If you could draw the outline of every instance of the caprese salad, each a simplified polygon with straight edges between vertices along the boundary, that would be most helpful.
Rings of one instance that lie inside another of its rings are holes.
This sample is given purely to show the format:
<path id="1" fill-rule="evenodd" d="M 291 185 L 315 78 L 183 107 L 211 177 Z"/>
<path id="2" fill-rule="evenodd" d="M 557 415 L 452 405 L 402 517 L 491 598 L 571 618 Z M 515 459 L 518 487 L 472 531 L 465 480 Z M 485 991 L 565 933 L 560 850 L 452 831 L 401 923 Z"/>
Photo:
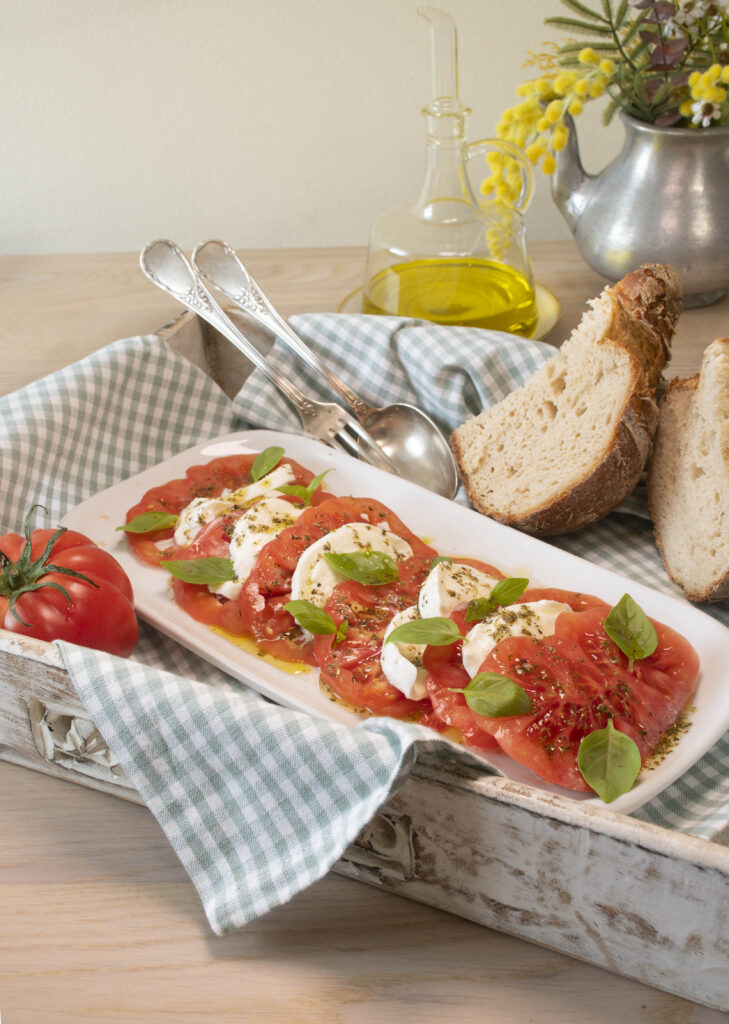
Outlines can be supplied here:
<path id="1" fill-rule="evenodd" d="M 336 496 L 325 489 L 326 482 L 273 446 L 258 454 L 226 456 L 189 469 L 184 477 L 150 489 L 127 513 L 123 529 L 136 556 L 170 574 L 173 599 L 192 617 L 235 637 L 250 636 L 265 655 L 315 666 L 334 697 L 361 712 L 414 720 L 486 752 L 499 748 L 548 782 L 576 791 L 594 791 L 608 802 L 632 786 L 639 771 L 667 734 L 681 723 L 695 688 L 700 664 L 696 651 L 681 634 L 647 617 L 628 593 L 613 607 L 596 597 L 575 591 L 530 587 L 528 579 L 506 577 L 496 566 L 471 557 L 440 553 L 415 534 L 393 511 L 372 497 Z"/>

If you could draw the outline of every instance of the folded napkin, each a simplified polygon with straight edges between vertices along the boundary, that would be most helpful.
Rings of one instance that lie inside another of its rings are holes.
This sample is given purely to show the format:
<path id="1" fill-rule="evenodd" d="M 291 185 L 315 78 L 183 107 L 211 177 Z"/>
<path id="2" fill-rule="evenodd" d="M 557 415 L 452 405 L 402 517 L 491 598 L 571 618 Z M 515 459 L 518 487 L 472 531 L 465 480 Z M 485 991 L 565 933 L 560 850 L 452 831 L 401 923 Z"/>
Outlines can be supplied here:
<path id="1" fill-rule="evenodd" d="M 59 642 L 66 665 L 88 711 L 123 768 L 160 823 L 200 894 L 210 925 L 217 934 L 233 929 L 283 902 L 328 871 L 364 825 L 406 777 L 419 753 L 454 758 L 489 772 L 487 763 L 419 726 L 386 719 L 368 719 L 352 728 L 277 707 L 143 623 L 135 657 L 127 660 Z M 207 376 L 153 335 L 118 342 L 69 367 L 0 400 L 0 470 L 5 487 L 0 532 L 17 531 L 30 504 L 43 503 L 52 523 L 89 496 L 206 439 L 247 427 L 299 430 L 296 416 L 260 374 L 255 372 L 232 403 Z M 343 378 L 373 405 L 405 400 L 423 406 L 448 430 L 517 386 L 554 353 L 548 346 L 493 332 L 444 327 L 403 319 L 322 314 L 295 318 L 291 322 Z M 646 820 L 710 838 L 729 821 L 729 741 L 726 737 L 688 773 L 636 815 Z M 664 572 L 645 519 L 623 511 L 584 531 L 556 540 L 562 548 L 676 594 Z M 268 357 L 303 389 L 327 399 L 332 397 L 309 370 L 297 367 L 277 342 Z M 727 604 L 706 609 L 729 624 Z"/>

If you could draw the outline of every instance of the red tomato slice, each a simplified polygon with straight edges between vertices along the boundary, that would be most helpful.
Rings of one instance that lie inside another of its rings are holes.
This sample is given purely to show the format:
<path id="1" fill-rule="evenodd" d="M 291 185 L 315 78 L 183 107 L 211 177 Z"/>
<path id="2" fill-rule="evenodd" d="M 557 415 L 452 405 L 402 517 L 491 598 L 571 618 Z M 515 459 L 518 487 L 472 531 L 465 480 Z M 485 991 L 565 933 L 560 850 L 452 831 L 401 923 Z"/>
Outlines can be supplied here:
<path id="1" fill-rule="evenodd" d="M 387 507 L 374 499 L 342 497 L 323 501 L 320 505 L 305 510 L 294 525 L 284 530 L 262 549 L 238 599 L 245 628 L 256 640 L 263 649 L 280 657 L 314 663 L 311 642 L 305 643 L 300 627 L 282 607 L 290 600 L 292 576 L 300 557 L 309 546 L 324 535 L 348 523 L 361 522 L 383 526 L 409 543 L 414 554 L 432 558 L 437 553 L 422 541 Z"/>
<path id="2" fill-rule="evenodd" d="M 424 664 L 428 673 L 426 684 L 432 704 L 434 720 L 440 720 L 444 725 L 459 729 L 466 745 L 484 749 L 492 749 L 498 746 L 496 740 L 480 727 L 479 717 L 469 708 L 463 693 L 453 691 L 464 689 L 471 680 L 462 664 L 462 643 L 458 642 L 453 644 L 439 647 L 427 646 L 424 656 Z M 465 619 L 465 607 L 460 606 L 449 616 L 457 624 L 463 637 L 475 623 L 467 623 Z"/>
<path id="3" fill-rule="evenodd" d="M 548 600 L 565 603 L 574 611 L 581 611 L 591 608 L 602 608 L 607 612 L 610 608 L 609 604 L 601 599 L 589 594 L 554 588 L 528 588 L 515 603 L 535 602 L 542 600 Z"/>
<path id="4" fill-rule="evenodd" d="M 425 656 L 425 665 L 429 672 L 427 684 L 433 707 L 432 721 L 457 728 L 463 733 L 465 744 L 487 749 L 499 746 L 493 737 L 483 729 L 479 716 L 470 709 L 463 694 L 455 691 L 467 687 L 470 677 L 462 665 L 461 643 L 445 647 L 428 647 Z M 519 602 L 546 600 L 561 601 L 576 610 L 596 606 L 609 609 L 607 604 L 592 596 L 553 588 L 530 588 L 520 597 Z M 478 623 L 465 621 L 465 606 L 461 606 L 450 615 L 464 636 Z M 457 558 L 456 561 L 463 562 L 503 579 L 503 574 L 496 568 L 474 560 Z"/>
<path id="5" fill-rule="evenodd" d="M 351 581 L 343 582 L 336 587 L 325 609 L 337 625 L 346 620 L 349 624 L 347 634 L 341 642 L 335 643 L 333 634 L 314 637 L 314 654 L 321 671 L 321 678 L 333 693 L 349 704 L 365 708 L 376 714 L 399 718 L 419 715 L 430 710 L 430 700 L 413 701 L 390 684 L 381 667 L 380 658 L 384 633 L 393 616 L 398 612 L 416 604 L 420 588 L 427 575 L 433 556 L 413 556 L 399 564 L 399 579 L 391 584 L 379 586 L 367 586 Z"/>
<path id="6" fill-rule="evenodd" d="M 252 454 L 225 456 L 188 469 L 184 478 L 176 479 L 150 489 L 137 504 L 127 511 L 125 522 L 129 522 L 139 514 L 152 511 L 165 512 L 178 515 L 194 497 L 217 497 L 225 490 L 233 490 L 250 483 L 250 468 L 258 455 Z M 174 527 L 143 534 L 126 533 L 127 540 L 136 555 L 149 564 L 159 565 L 161 561 L 171 557 L 169 549 L 162 550 L 157 546 L 158 542 L 171 539 L 174 533 Z M 307 487 L 315 475 L 294 460 L 284 457 L 279 464 L 289 465 L 293 469 L 296 483 Z M 316 505 L 330 496 L 319 486 L 312 497 L 312 504 Z"/>
<path id="7" fill-rule="evenodd" d="M 581 740 L 594 730 L 605 728 L 610 717 L 616 729 L 629 735 L 637 744 L 643 762 L 686 707 L 695 688 L 699 667 L 698 655 L 685 638 L 661 623 L 654 622 L 658 635 L 658 647 L 652 656 L 635 662 L 631 672 L 628 660 L 604 631 L 605 610 L 595 606 L 584 611 L 565 613 L 558 618 L 554 636 L 540 640 L 523 637 L 508 638 L 497 645 L 481 666 L 481 671 L 491 671 L 508 676 L 523 686 L 535 706 L 531 714 L 498 718 L 476 716 L 482 729 L 492 735 L 506 753 L 547 781 L 572 790 L 590 791 L 577 766 L 577 753 Z"/>

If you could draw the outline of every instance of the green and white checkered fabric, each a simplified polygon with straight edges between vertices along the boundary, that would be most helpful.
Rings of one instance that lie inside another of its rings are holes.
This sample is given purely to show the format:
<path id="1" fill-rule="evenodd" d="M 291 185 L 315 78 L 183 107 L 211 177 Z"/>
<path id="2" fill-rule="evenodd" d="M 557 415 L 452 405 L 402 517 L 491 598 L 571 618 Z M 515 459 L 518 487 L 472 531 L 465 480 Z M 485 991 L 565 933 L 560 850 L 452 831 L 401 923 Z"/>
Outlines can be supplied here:
<path id="1" fill-rule="evenodd" d="M 447 752 L 487 771 L 488 766 L 418 726 L 372 718 L 351 729 L 274 706 L 145 624 L 133 659 L 126 660 L 60 643 L 67 666 L 90 714 L 128 775 L 161 824 L 199 892 L 211 926 L 217 933 L 230 930 L 276 906 L 323 875 L 406 775 L 420 750 Z M 5 486 L 0 532 L 17 531 L 30 504 L 43 503 L 53 524 L 83 499 L 203 440 L 249 426 L 298 430 L 296 416 L 256 372 L 232 404 L 202 372 L 152 336 L 118 342 L 72 366 L 0 400 L 0 469 Z M 323 314 L 294 318 L 294 325 L 348 383 L 374 405 L 403 400 L 422 405 L 448 429 L 520 384 L 553 353 L 548 347 L 495 333 L 448 328 L 407 320 Z M 638 814 L 644 819 L 709 837 L 729 822 L 729 741 L 723 740 L 691 771 Z M 675 591 L 663 572 L 646 520 L 639 515 L 617 513 L 592 528 L 559 540 L 561 547 L 666 590 Z M 269 356 L 306 392 L 332 398 L 308 369 L 292 369 L 292 359 L 276 345 Z M 729 624 L 729 612 L 723 604 L 707 610 Z M 640 495 L 632 503 L 640 513 Z"/>

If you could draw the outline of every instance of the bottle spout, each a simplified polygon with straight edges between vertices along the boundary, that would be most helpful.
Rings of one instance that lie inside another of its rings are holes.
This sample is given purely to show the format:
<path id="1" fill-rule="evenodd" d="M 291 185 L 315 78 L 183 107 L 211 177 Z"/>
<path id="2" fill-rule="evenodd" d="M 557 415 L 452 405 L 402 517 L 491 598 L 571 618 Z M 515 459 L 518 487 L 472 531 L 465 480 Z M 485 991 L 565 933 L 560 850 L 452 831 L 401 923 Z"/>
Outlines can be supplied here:
<path id="1" fill-rule="evenodd" d="M 564 148 L 555 154 L 556 168 L 551 177 L 551 189 L 554 202 L 573 232 L 588 202 L 595 176 L 587 173 L 582 165 L 574 122 L 570 116 L 566 115 L 565 124 L 568 129 L 568 138 Z"/>
<path id="2" fill-rule="evenodd" d="M 431 27 L 432 65 L 432 99 L 428 106 L 437 110 L 447 107 L 452 113 L 460 109 L 458 81 L 457 32 L 454 20 L 445 12 L 435 7 L 421 6 L 416 13 L 427 20 Z"/>

